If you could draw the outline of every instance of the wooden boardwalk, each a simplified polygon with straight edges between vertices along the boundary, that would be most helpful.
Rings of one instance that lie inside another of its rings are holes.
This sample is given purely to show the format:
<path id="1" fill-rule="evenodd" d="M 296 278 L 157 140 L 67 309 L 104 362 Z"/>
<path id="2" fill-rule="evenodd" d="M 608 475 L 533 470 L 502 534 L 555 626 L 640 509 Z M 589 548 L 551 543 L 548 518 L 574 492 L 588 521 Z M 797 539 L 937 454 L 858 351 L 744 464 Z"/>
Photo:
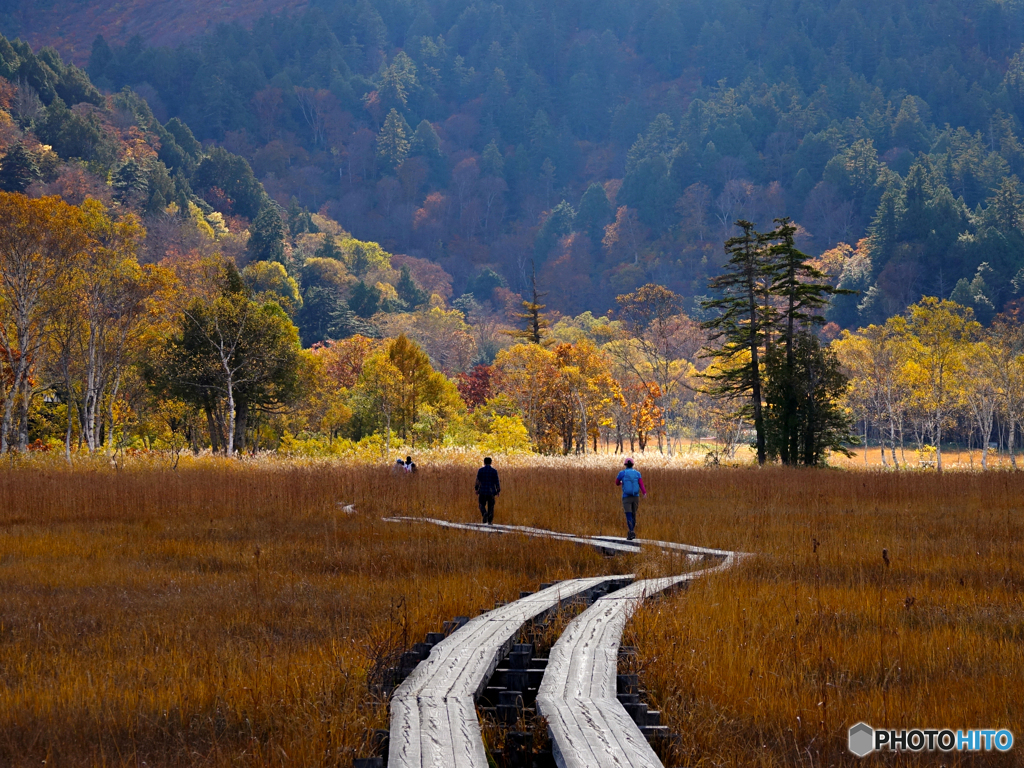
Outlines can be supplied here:
<path id="1" fill-rule="evenodd" d="M 387 522 L 421 522 L 454 529 L 494 534 L 515 534 L 556 539 L 596 547 L 609 554 L 638 552 L 644 546 L 684 552 L 690 561 L 720 561 L 717 566 L 677 576 L 637 581 L 600 598 L 569 625 L 551 652 L 536 701 L 537 712 L 547 719 L 555 761 L 560 768 L 662 768 L 661 762 L 616 695 L 618 654 L 623 628 L 645 598 L 730 567 L 748 554 L 648 539 L 629 540 L 612 536 L 581 536 L 523 526 L 459 523 L 423 517 L 392 517 Z M 520 626 L 566 599 L 586 593 L 610 581 L 632 581 L 632 575 L 566 581 L 474 619 L 433 648 L 430 655 L 396 691 L 393 696 L 389 767 L 486 768 L 487 762 L 474 704 Z"/>
<path id="2" fill-rule="evenodd" d="M 595 604 L 572 622 L 552 649 L 536 702 L 537 712 L 547 718 L 555 759 L 559 768 L 621 768 L 626 767 L 661 768 L 662 764 L 637 725 L 616 697 L 618 650 L 626 623 L 645 598 L 694 579 L 731 567 L 740 557 L 728 552 L 719 566 L 678 576 L 640 581 L 597 600 Z"/>
<path id="3" fill-rule="evenodd" d="M 495 534 L 508 533 L 516 533 L 531 537 L 549 538 L 592 546 L 610 553 L 636 553 L 646 546 L 683 552 L 694 562 L 704 559 L 724 559 L 731 555 L 743 555 L 729 551 L 701 547 L 673 542 L 645 539 L 637 539 L 629 541 L 623 537 L 609 536 L 582 536 L 532 527 L 494 524 L 490 525 L 479 523 L 457 523 L 440 519 L 405 516 L 382 518 L 386 522 L 421 522 L 454 529 Z"/>
<path id="4" fill-rule="evenodd" d="M 416 517 L 391 517 L 382 519 L 387 522 L 421 522 L 448 528 L 494 534 L 516 533 L 532 537 L 551 538 L 595 547 L 610 553 L 635 553 L 641 550 L 641 545 L 624 540 L 617 540 L 613 537 L 595 537 L 579 536 L 523 526 L 495 525 L 487 525 L 480 523 L 456 523 L 439 519 Z"/>
<path id="5" fill-rule="evenodd" d="M 611 582 L 626 583 L 633 579 L 632 575 L 585 578 L 564 581 L 473 619 L 433 647 L 430 654 L 397 689 L 392 697 L 389 766 L 393 768 L 484 768 L 488 766 L 474 699 L 481 694 L 501 658 L 507 653 L 517 632 L 524 623 L 556 607 L 563 601 L 583 595 Z"/>

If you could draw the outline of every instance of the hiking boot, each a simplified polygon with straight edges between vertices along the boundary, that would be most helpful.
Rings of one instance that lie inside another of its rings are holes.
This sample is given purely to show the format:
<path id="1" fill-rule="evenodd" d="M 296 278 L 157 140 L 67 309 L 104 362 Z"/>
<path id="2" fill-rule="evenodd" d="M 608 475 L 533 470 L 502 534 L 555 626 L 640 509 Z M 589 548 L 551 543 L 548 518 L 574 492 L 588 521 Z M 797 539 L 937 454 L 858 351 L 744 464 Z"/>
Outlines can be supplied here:
<path id="1" fill-rule="evenodd" d="M 627 540 L 630 541 L 634 540 L 636 537 L 635 533 L 632 531 L 630 531 L 627 536 Z"/>

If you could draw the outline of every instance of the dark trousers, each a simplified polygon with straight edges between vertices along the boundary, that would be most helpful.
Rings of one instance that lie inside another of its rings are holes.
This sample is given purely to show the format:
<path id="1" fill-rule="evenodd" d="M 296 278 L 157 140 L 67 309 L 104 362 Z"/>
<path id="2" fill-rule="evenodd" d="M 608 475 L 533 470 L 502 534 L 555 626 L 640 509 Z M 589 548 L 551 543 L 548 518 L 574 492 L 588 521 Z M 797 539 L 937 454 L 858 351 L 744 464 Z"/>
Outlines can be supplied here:
<path id="1" fill-rule="evenodd" d="M 636 514 L 639 502 L 639 496 L 628 496 L 623 498 L 623 505 L 629 533 L 633 533 L 635 530 Z"/>
<path id="2" fill-rule="evenodd" d="M 478 495 L 479 504 L 479 508 L 482 518 L 483 523 L 488 524 L 493 523 L 495 500 L 494 495 L 484 494 Z"/>

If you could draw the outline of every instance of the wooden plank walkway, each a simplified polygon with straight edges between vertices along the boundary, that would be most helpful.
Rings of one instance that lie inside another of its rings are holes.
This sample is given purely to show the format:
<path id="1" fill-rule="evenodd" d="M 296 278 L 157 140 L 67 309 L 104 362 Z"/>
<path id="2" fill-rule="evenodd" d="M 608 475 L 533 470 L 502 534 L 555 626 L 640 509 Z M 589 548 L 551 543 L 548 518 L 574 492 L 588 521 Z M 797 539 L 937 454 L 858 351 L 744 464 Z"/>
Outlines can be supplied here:
<path id="1" fill-rule="evenodd" d="M 614 540 L 614 537 L 593 537 L 579 536 L 523 526 L 495 525 L 487 525 L 480 523 L 457 523 L 439 519 L 401 516 L 397 517 L 382 518 L 386 522 L 422 522 L 449 528 L 494 534 L 517 533 L 528 536 L 550 538 L 592 546 L 613 553 L 635 553 L 641 550 L 640 545 L 630 542 Z"/>
<path id="2" fill-rule="evenodd" d="M 633 580 L 633 575 L 595 577 L 564 581 L 475 618 L 433 647 L 430 654 L 398 688 L 392 697 L 389 760 L 389 768 L 488 768 L 474 699 L 481 694 L 501 658 L 506 654 L 516 633 L 524 623 L 558 606 L 561 602 L 584 594 L 610 582 L 622 584 Z"/>
<path id="3" fill-rule="evenodd" d="M 707 559 L 725 559 L 731 555 L 742 556 L 744 553 L 700 547 L 681 543 L 647 539 L 637 539 L 629 541 L 623 537 L 609 536 L 582 536 L 532 527 L 494 524 L 490 525 L 479 523 L 457 523 L 440 519 L 405 516 L 382 518 L 387 522 L 422 522 L 449 528 L 488 533 L 517 533 L 528 536 L 550 538 L 593 546 L 610 552 L 629 553 L 637 553 L 644 545 L 687 553 L 691 562 Z"/>
<path id="4" fill-rule="evenodd" d="M 654 546 L 664 549 L 670 549 L 685 552 L 698 557 L 690 559 L 693 560 L 705 558 L 719 558 L 723 559 L 731 555 L 742 555 L 743 553 L 708 548 L 673 542 L 636 538 L 630 543 Z M 595 536 L 594 539 L 616 542 L 626 542 L 625 537 L 605 536 Z"/>
<path id="5" fill-rule="evenodd" d="M 626 623 L 644 598 L 670 588 L 730 567 L 741 558 L 740 554 L 728 553 L 721 565 L 679 576 L 638 581 L 599 600 L 570 624 L 552 649 L 536 702 L 537 712 L 547 718 L 555 760 L 559 768 L 662 768 L 661 762 L 616 696 L 618 650 Z"/>

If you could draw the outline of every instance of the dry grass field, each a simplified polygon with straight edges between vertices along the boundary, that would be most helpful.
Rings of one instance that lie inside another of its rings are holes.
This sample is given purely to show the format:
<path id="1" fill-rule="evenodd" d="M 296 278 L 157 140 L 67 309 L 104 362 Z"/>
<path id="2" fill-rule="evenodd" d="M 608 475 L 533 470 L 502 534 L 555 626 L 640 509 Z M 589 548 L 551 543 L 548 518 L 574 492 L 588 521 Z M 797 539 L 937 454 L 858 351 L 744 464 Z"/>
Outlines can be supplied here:
<path id="1" fill-rule="evenodd" d="M 364 466 L 209 461 L 172 471 L 148 467 L 70 470 L 32 465 L 0 470 L 0 766 L 81 766 L 344 766 L 365 749 L 365 729 L 386 726 L 386 710 L 367 685 L 392 655 L 458 615 L 472 615 L 551 579 L 607 572 L 666 573 L 679 565 L 651 554 L 608 559 L 585 547 L 513 536 L 483 536 L 424 525 L 383 523 L 382 517 L 397 513 L 476 521 L 470 466 L 427 466 L 412 476 Z M 674 758 L 681 766 L 860 765 L 845 749 L 846 728 L 859 720 L 896 727 L 1009 728 L 1024 739 L 1023 474 L 908 473 L 643 467 L 651 494 L 641 507 L 639 535 L 761 553 L 741 567 L 644 608 L 629 626 L 627 642 L 638 647 L 646 686 L 681 739 Z M 622 533 L 623 526 L 610 463 L 504 467 L 496 520 L 583 533 Z M 887 765 L 1024 765 L 1024 746 L 1006 755 L 871 757 Z"/>

